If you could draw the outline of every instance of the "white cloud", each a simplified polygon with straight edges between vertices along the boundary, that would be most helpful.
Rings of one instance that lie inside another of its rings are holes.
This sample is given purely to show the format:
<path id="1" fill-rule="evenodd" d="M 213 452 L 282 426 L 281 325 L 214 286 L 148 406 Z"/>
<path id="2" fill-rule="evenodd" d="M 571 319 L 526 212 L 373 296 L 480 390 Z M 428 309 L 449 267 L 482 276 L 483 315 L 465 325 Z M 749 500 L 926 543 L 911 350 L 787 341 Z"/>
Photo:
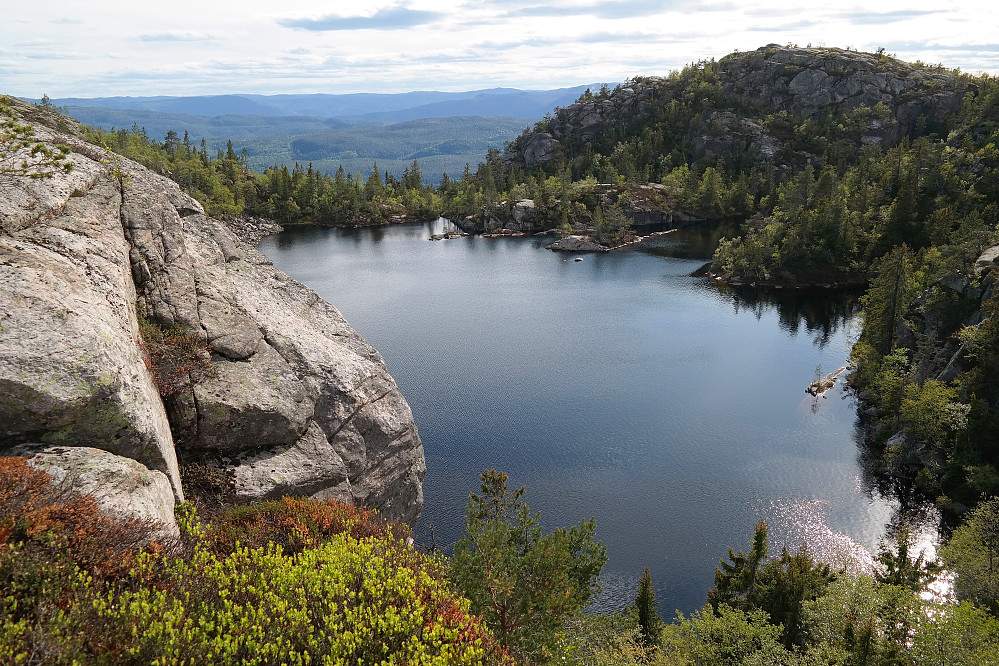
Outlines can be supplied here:
<path id="1" fill-rule="evenodd" d="M 840 46 L 872 51 L 882 46 L 904 58 L 936 62 L 970 71 L 999 72 L 999 12 L 990 2 L 941 3 L 927 0 L 829 3 L 809 0 L 793 5 L 761 0 L 698 2 L 694 0 L 442 0 L 376 0 L 354 5 L 317 0 L 214 2 L 176 0 L 168 11 L 154 3 L 130 5 L 126 13 L 117 2 L 66 3 L 61 0 L 37 0 L 5 8 L 5 20 L 0 23 L 0 43 L 5 47 L 2 92 L 27 96 L 75 96 L 305 92 L 395 92 L 417 89 L 459 90 L 494 87 L 553 88 L 600 81 L 619 81 L 638 74 L 660 74 L 694 61 L 755 48 L 771 42 Z"/>
<path id="2" fill-rule="evenodd" d="M 218 39 L 218 36 L 202 32 L 183 30 L 177 31 L 168 31 L 140 34 L 138 40 L 145 42 L 195 42 L 214 41 Z"/>

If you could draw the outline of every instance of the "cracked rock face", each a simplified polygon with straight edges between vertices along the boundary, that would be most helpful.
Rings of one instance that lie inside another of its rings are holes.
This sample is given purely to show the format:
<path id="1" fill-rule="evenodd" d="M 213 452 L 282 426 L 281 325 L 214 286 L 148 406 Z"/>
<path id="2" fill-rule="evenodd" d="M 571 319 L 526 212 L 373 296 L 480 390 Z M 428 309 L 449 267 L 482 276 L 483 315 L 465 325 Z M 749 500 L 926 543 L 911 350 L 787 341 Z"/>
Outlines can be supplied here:
<path id="1" fill-rule="evenodd" d="M 0 452 L 29 443 L 95 447 L 130 458 L 165 474 L 178 501 L 183 498 L 176 459 L 218 465 L 232 470 L 239 499 L 259 499 L 293 495 L 341 499 L 381 510 L 388 517 L 415 523 L 423 506 L 424 453 L 410 409 L 377 351 L 354 331 L 335 308 L 281 272 L 255 249 L 242 245 L 225 225 L 205 215 L 199 203 L 181 192 L 176 184 L 126 160 L 123 165 L 132 178 L 123 189 L 111 176 L 100 148 L 38 127 L 38 136 L 70 145 L 75 169 L 49 180 L 23 182 L 0 193 Z M 213 371 L 188 391 L 160 400 L 138 344 L 137 308 L 160 327 L 180 326 L 211 348 Z"/>
<path id="2" fill-rule="evenodd" d="M 31 182 L 20 188 L 6 187 L 0 194 L 0 394 L 0 453 L 13 446 L 35 443 L 68 446 L 89 446 L 134 459 L 167 475 L 177 501 L 184 500 L 168 418 L 140 351 L 128 247 L 121 233 L 118 191 L 102 174 L 103 164 L 74 154 L 75 171 L 49 181 Z M 62 205 L 56 205 L 59 193 L 66 193 Z"/>

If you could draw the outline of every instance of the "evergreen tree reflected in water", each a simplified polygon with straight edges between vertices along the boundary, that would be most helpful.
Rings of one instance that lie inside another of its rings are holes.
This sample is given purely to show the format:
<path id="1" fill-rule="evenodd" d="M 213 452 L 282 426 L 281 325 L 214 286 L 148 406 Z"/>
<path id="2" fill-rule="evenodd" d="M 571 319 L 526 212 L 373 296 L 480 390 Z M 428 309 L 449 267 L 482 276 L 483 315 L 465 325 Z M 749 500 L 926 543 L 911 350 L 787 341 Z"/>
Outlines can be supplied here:
<path id="1" fill-rule="evenodd" d="M 642 242 L 639 249 L 649 254 L 685 259 L 701 259 L 708 261 L 712 258 L 721 238 L 730 238 L 739 234 L 739 220 L 725 220 L 716 222 L 703 222 L 678 229 L 666 235 L 651 237 Z M 639 235 L 643 235 L 666 230 L 663 226 L 644 226 L 634 228 Z"/>
<path id="2" fill-rule="evenodd" d="M 806 290 L 794 291 L 764 290 L 749 288 L 719 287 L 722 294 L 729 299 L 736 312 L 749 309 L 758 319 L 773 308 L 777 310 L 780 328 L 796 336 L 802 329 L 813 338 L 814 344 L 820 348 L 825 346 L 834 334 L 850 323 L 860 310 L 859 298 L 861 292 L 854 290 Z"/>
<path id="3" fill-rule="evenodd" d="M 736 311 L 747 309 L 755 314 L 758 319 L 771 309 L 777 309 L 780 327 L 796 336 L 802 328 L 813 337 L 814 343 L 821 348 L 828 343 L 832 335 L 847 325 L 860 311 L 859 298 L 863 290 L 830 289 L 783 290 L 719 286 L 718 290 L 722 297 L 728 299 Z M 738 235 L 738 220 L 725 220 L 718 222 L 705 222 L 678 229 L 665 235 L 651 237 L 642 242 L 638 249 L 644 253 L 667 257 L 710 260 L 721 238 Z M 647 234 L 659 229 L 641 228 L 639 234 Z"/>

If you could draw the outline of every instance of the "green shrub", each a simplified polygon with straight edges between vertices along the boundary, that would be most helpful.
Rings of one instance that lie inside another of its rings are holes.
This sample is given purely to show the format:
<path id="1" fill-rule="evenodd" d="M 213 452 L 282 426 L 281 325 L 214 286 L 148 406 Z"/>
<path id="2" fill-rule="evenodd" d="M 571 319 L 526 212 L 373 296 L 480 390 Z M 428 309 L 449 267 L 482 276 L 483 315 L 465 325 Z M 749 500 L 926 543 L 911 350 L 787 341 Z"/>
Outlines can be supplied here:
<path id="1" fill-rule="evenodd" d="M 191 557 L 166 562 L 169 587 L 141 587 L 135 590 L 95 587 L 58 622 L 69 627 L 105 627 L 98 639 L 86 638 L 76 658 L 109 660 L 117 664 L 189 664 L 426 663 L 475 664 L 485 662 L 491 643 L 478 621 L 467 614 L 467 601 L 456 599 L 436 568 L 409 566 L 418 556 L 386 538 L 370 537 L 359 540 L 343 533 L 292 556 L 276 545 L 254 548 L 240 547 L 224 557 L 198 545 Z M 163 565 L 154 558 L 143 559 L 137 567 L 139 574 Z"/>
<path id="2" fill-rule="evenodd" d="M 509 663 L 510 659 L 447 581 L 441 561 L 406 546 L 407 531 L 381 520 L 373 512 L 337 503 L 290 499 L 230 509 L 213 522 L 202 523 L 188 505 L 177 516 L 184 532 L 183 543 L 162 544 L 149 539 L 160 527 L 152 522 L 120 520 L 102 512 L 92 498 L 79 496 L 51 483 L 49 476 L 28 466 L 25 459 L 0 459 L 0 663 L 91 664 L 460 664 Z"/>

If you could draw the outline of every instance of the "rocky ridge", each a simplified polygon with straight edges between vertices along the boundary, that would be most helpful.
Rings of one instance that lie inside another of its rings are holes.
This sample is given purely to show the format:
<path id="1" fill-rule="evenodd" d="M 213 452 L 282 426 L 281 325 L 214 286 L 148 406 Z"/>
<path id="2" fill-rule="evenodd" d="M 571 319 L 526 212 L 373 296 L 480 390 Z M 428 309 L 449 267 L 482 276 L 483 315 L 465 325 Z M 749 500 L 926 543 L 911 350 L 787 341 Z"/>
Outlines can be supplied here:
<path id="1" fill-rule="evenodd" d="M 388 517 L 414 522 L 422 509 L 423 451 L 411 411 L 377 351 L 355 332 L 332 305 L 276 269 L 264 256 L 244 243 L 169 180 L 84 141 L 61 119 L 62 131 L 35 123 L 37 139 L 70 147 L 73 171 L 47 179 L 0 184 L 0 425 L 0 454 L 37 453 L 36 461 L 49 467 L 70 458 L 74 470 L 107 454 L 136 461 L 170 487 L 172 503 L 184 500 L 178 460 L 224 468 L 233 480 L 236 499 L 263 499 L 287 494 L 339 499 L 379 509 Z M 187 332 L 211 355 L 211 371 L 187 390 L 161 397 L 142 344 L 138 312 L 154 326 Z M 22 117 L 32 114 L 32 107 L 11 102 Z M 115 500 L 127 510 L 132 500 Z"/>
<path id="2" fill-rule="evenodd" d="M 750 52 L 731 54 L 717 62 L 721 84 L 721 103 L 690 125 L 689 132 L 696 145 L 695 158 L 730 154 L 752 149 L 760 162 L 774 160 L 779 154 L 785 138 L 765 128 L 760 118 L 769 113 L 788 112 L 804 118 L 817 118 L 828 112 L 848 111 L 862 106 L 883 108 L 886 113 L 870 118 L 861 142 L 886 146 L 915 130 L 918 125 L 935 122 L 958 108 L 969 85 L 947 73 L 920 68 L 885 55 L 830 48 L 783 47 L 772 44 Z M 594 96 L 556 110 L 551 117 L 507 146 L 503 158 L 506 163 L 530 166 L 568 155 L 574 148 L 613 135 L 617 127 L 640 126 L 644 119 L 660 116 L 671 99 L 681 98 L 688 92 L 682 78 L 637 77 L 604 96 Z"/>

